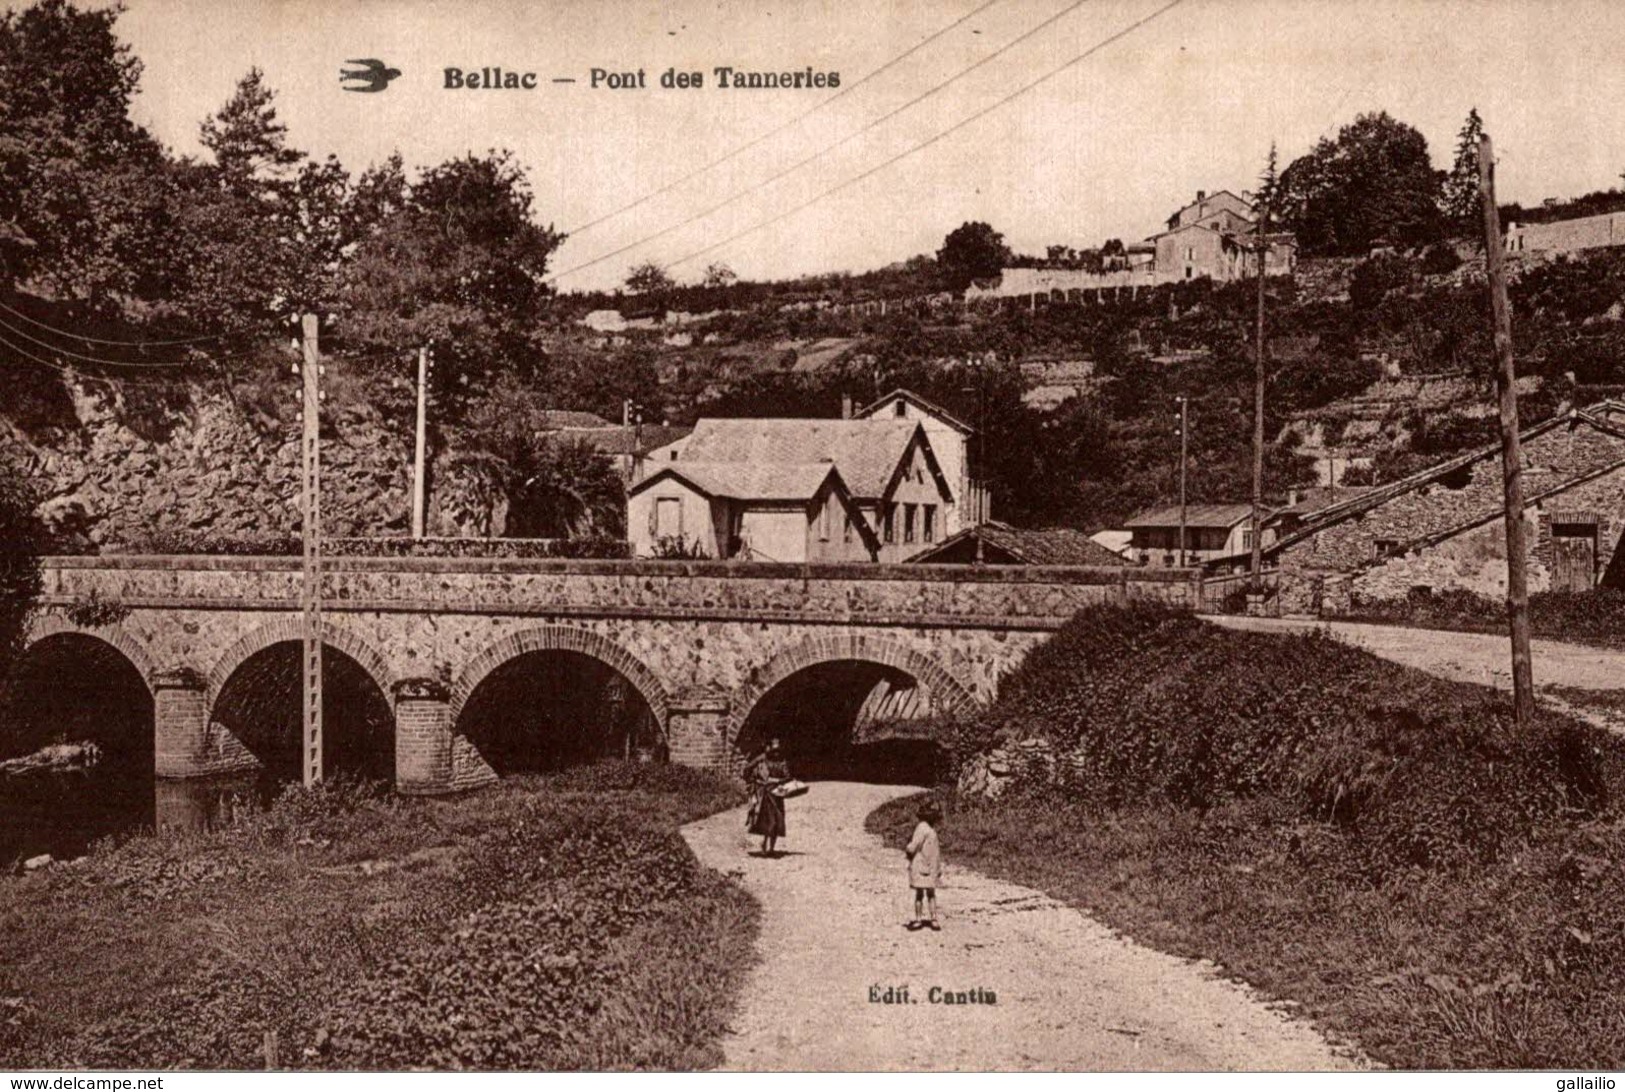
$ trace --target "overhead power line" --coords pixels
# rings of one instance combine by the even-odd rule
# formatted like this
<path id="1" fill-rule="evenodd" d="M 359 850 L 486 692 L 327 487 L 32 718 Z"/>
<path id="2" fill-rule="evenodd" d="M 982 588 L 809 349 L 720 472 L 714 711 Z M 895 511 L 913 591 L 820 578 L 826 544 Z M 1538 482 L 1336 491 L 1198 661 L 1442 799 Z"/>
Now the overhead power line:
<path id="1" fill-rule="evenodd" d="M 0 328 L 51 353 L 89 363 L 113 367 L 162 368 L 185 367 L 193 365 L 194 361 L 141 361 L 117 360 L 83 354 L 51 344 L 33 336 L 19 327 L 0 319 Z"/>
<path id="2" fill-rule="evenodd" d="M 205 342 L 219 340 L 222 335 L 207 335 L 181 339 L 159 340 L 126 340 L 99 338 L 60 329 L 32 317 L 0 301 L 0 309 L 35 327 L 57 335 L 92 344 L 122 347 L 142 348 L 149 347 L 171 347 L 198 344 Z"/>
<path id="3" fill-rule="evenodd" d="M 606 214 L 566 230 L 565 235 L 577 235 L 634 209 L 737 157 L 794 126 L 894 67 L 926 46 L 998 3 L 1001 0 L 988 0 L 965 15 L 927 37 L 793 118 L 666 184 Z"/>
<path id="4" fill-rule="evenodd" d="M 937 134 L 890 157 L 870 169 L 826 189 L 790 209 L 672 261 L 673 266 L 685 264 L 794 215 L 832 195 L 869 178 L 899 161 L 935 144 L 960 129 L 976 121 L 1124 38 L 1187 1 L 1172 0 L 1162 7 L 1093 45 L 1073 58 L 1051 69 L 1041 76 Z"/>
<path id="5" fill-rule="evenodd" d="M 574 266 L 554 276 L 554 281 L 633 251 L 706 218 L 718 211 L 773 184 L 827 154 L 841 147 L 946 88 L 1001 56 L 1011 49 L 1044 30 L 1085 4 L 1090 0 L 1074 0 L 1070 4 L 987 55 L 908 101 L 867 123 L 862 127 L 761 181 L 736 192 L 719 202 L 653 234 Z"/>

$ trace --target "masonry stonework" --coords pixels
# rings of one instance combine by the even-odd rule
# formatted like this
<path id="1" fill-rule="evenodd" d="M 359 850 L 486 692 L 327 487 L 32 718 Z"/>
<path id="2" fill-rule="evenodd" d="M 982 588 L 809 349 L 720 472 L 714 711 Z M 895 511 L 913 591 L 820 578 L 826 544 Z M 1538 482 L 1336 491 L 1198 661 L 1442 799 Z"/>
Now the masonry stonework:
<path id="1" fill-rule="evenodd" d="M 1445 465 L 1454 468 L 1391 495 L 1355 515 L 1336 519 L 1276 552 L 1282 613 L 1332 614 L 1347 608 L 1352 599 L 1401 599 L 1417 589 L 1468 591 L 1494 599 L 1505 595 L 1506 573 L 1501 464 L 1498 452 Z M 1596 524 L 1593 580 L 1600 580 L 1620 543 L 1625 523 L 1625 438 L 1582 418 L 1555 421 L 1523 439 L 1525 528 L 1530 548 L 1528 578 L 1531 592 L 1552 588 L 1553 523 L 1583 522 Z"/>
<path id="2" fill-rule="evenodd" d="M 463 705 L 493 669 L 527 653 L 561 650 L 588 655 L 617 670 L 646 701 L 673 760 L 713 768 L 729 767 L 740 729 L 758 700 L 772 687 L 808 665 L 835 660 L 861 660 L 897 668 L 915 677 L 946 710 L 962 711 L 992 700 L 1001 676 L 1077 611 L 1104 604 L 1147 600 L 1194 607 L 1197 587 L 1186 574 L 1128 569 L 627 562 L 334 558 L 324 589 L 324 642 L 357 662 L 396 711 L 397 782 L 408 793 L 458 791 L 489 783 L 497 777 L 458 723 Z M 46 560 L 44 609 L 34 623 L 34 637 L 79 629 L 66 620 L 66 608 L 91 597 L 126 608 L 116 633 L 87 631 L 120 647 L 133 662 L 183 665 L 184 672 L 152 678 L 159 720 L 159 774 L 178 778 L 245 768 L 254 756 L 207 719 L 211 706 L 238 667 L 263 648 L 300 638 L 298 561 L 283 558 L 77 557 Z"/>

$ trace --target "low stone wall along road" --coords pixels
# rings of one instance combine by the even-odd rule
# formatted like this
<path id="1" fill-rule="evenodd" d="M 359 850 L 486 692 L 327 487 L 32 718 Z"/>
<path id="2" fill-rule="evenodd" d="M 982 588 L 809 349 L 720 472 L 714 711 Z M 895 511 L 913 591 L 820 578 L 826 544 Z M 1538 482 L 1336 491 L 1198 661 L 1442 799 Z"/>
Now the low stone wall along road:
<path id="1" fill-rule="evenodd" d="M 1318 1070 L 1359 1068 L 1359 1062 L 1328 1044 L 1310 1025 L 1291 1019 L 1206 965 L 1171 957 L 1125 940 L 1084 914 L 1035 891 L 953 866 L 951 826 L 944 834 L 945 876 L 939 895 L 944 929 L 938 933 L 903 928 L 912 909 L 903 856 L 863 830 L 866 814 L 909 788 L 823 781 L 789 803 L 787 855 L 771 860 L 748 855 L 742 808 L 710 817 L 683 829 L 701 862 L 739 879 L 764 907 L 759 962 L 746 984 L 724 1048 L 728 1069 L 789 1071 L 1004 1070 Z M 869 998 L 906 985 L 908 1002 L 888 1004 Z M 967 996 L 964 1004 L 932 1003 L 931 988 Z"/>

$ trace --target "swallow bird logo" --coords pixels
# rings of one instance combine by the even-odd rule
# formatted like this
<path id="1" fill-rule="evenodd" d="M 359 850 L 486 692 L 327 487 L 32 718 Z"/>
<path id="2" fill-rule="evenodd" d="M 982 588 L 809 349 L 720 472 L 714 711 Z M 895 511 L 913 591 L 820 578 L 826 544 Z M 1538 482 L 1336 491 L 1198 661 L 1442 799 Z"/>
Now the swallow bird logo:
<path id="1" fill-rule="evenodd" d="M 390 82 L 402 74 L 400 69 L 386 66 L 385 62 L 375 59 L 351 59 L 345 63 L 361 67 L 340 70 L 341 83 L 354 82 L 365 86 L 344 86 L 345 91 L 368 93 L 380 92 L 386 89 Z"/>

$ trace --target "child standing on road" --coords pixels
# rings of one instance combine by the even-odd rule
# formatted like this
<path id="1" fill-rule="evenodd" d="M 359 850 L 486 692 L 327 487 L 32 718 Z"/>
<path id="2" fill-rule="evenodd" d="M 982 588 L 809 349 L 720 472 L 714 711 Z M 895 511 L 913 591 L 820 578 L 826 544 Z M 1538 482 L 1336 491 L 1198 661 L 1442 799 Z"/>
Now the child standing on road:
<path id="1" fill-rule="evenodd" d="M 933 800 L 926 800 L 920 807 L 918 814 L 919 821 L 906 848 L 909 865 L 909 881 L 914 893 L 914 919 L 907 925 L 911 931 L 926 927 L 939 932 L 935 894 L 941 872 L 940 847 L 935 825 L 941 822 L 941 810 Z M 925 919 L 923 911 L 928 906 L 929 919 Z"/>

